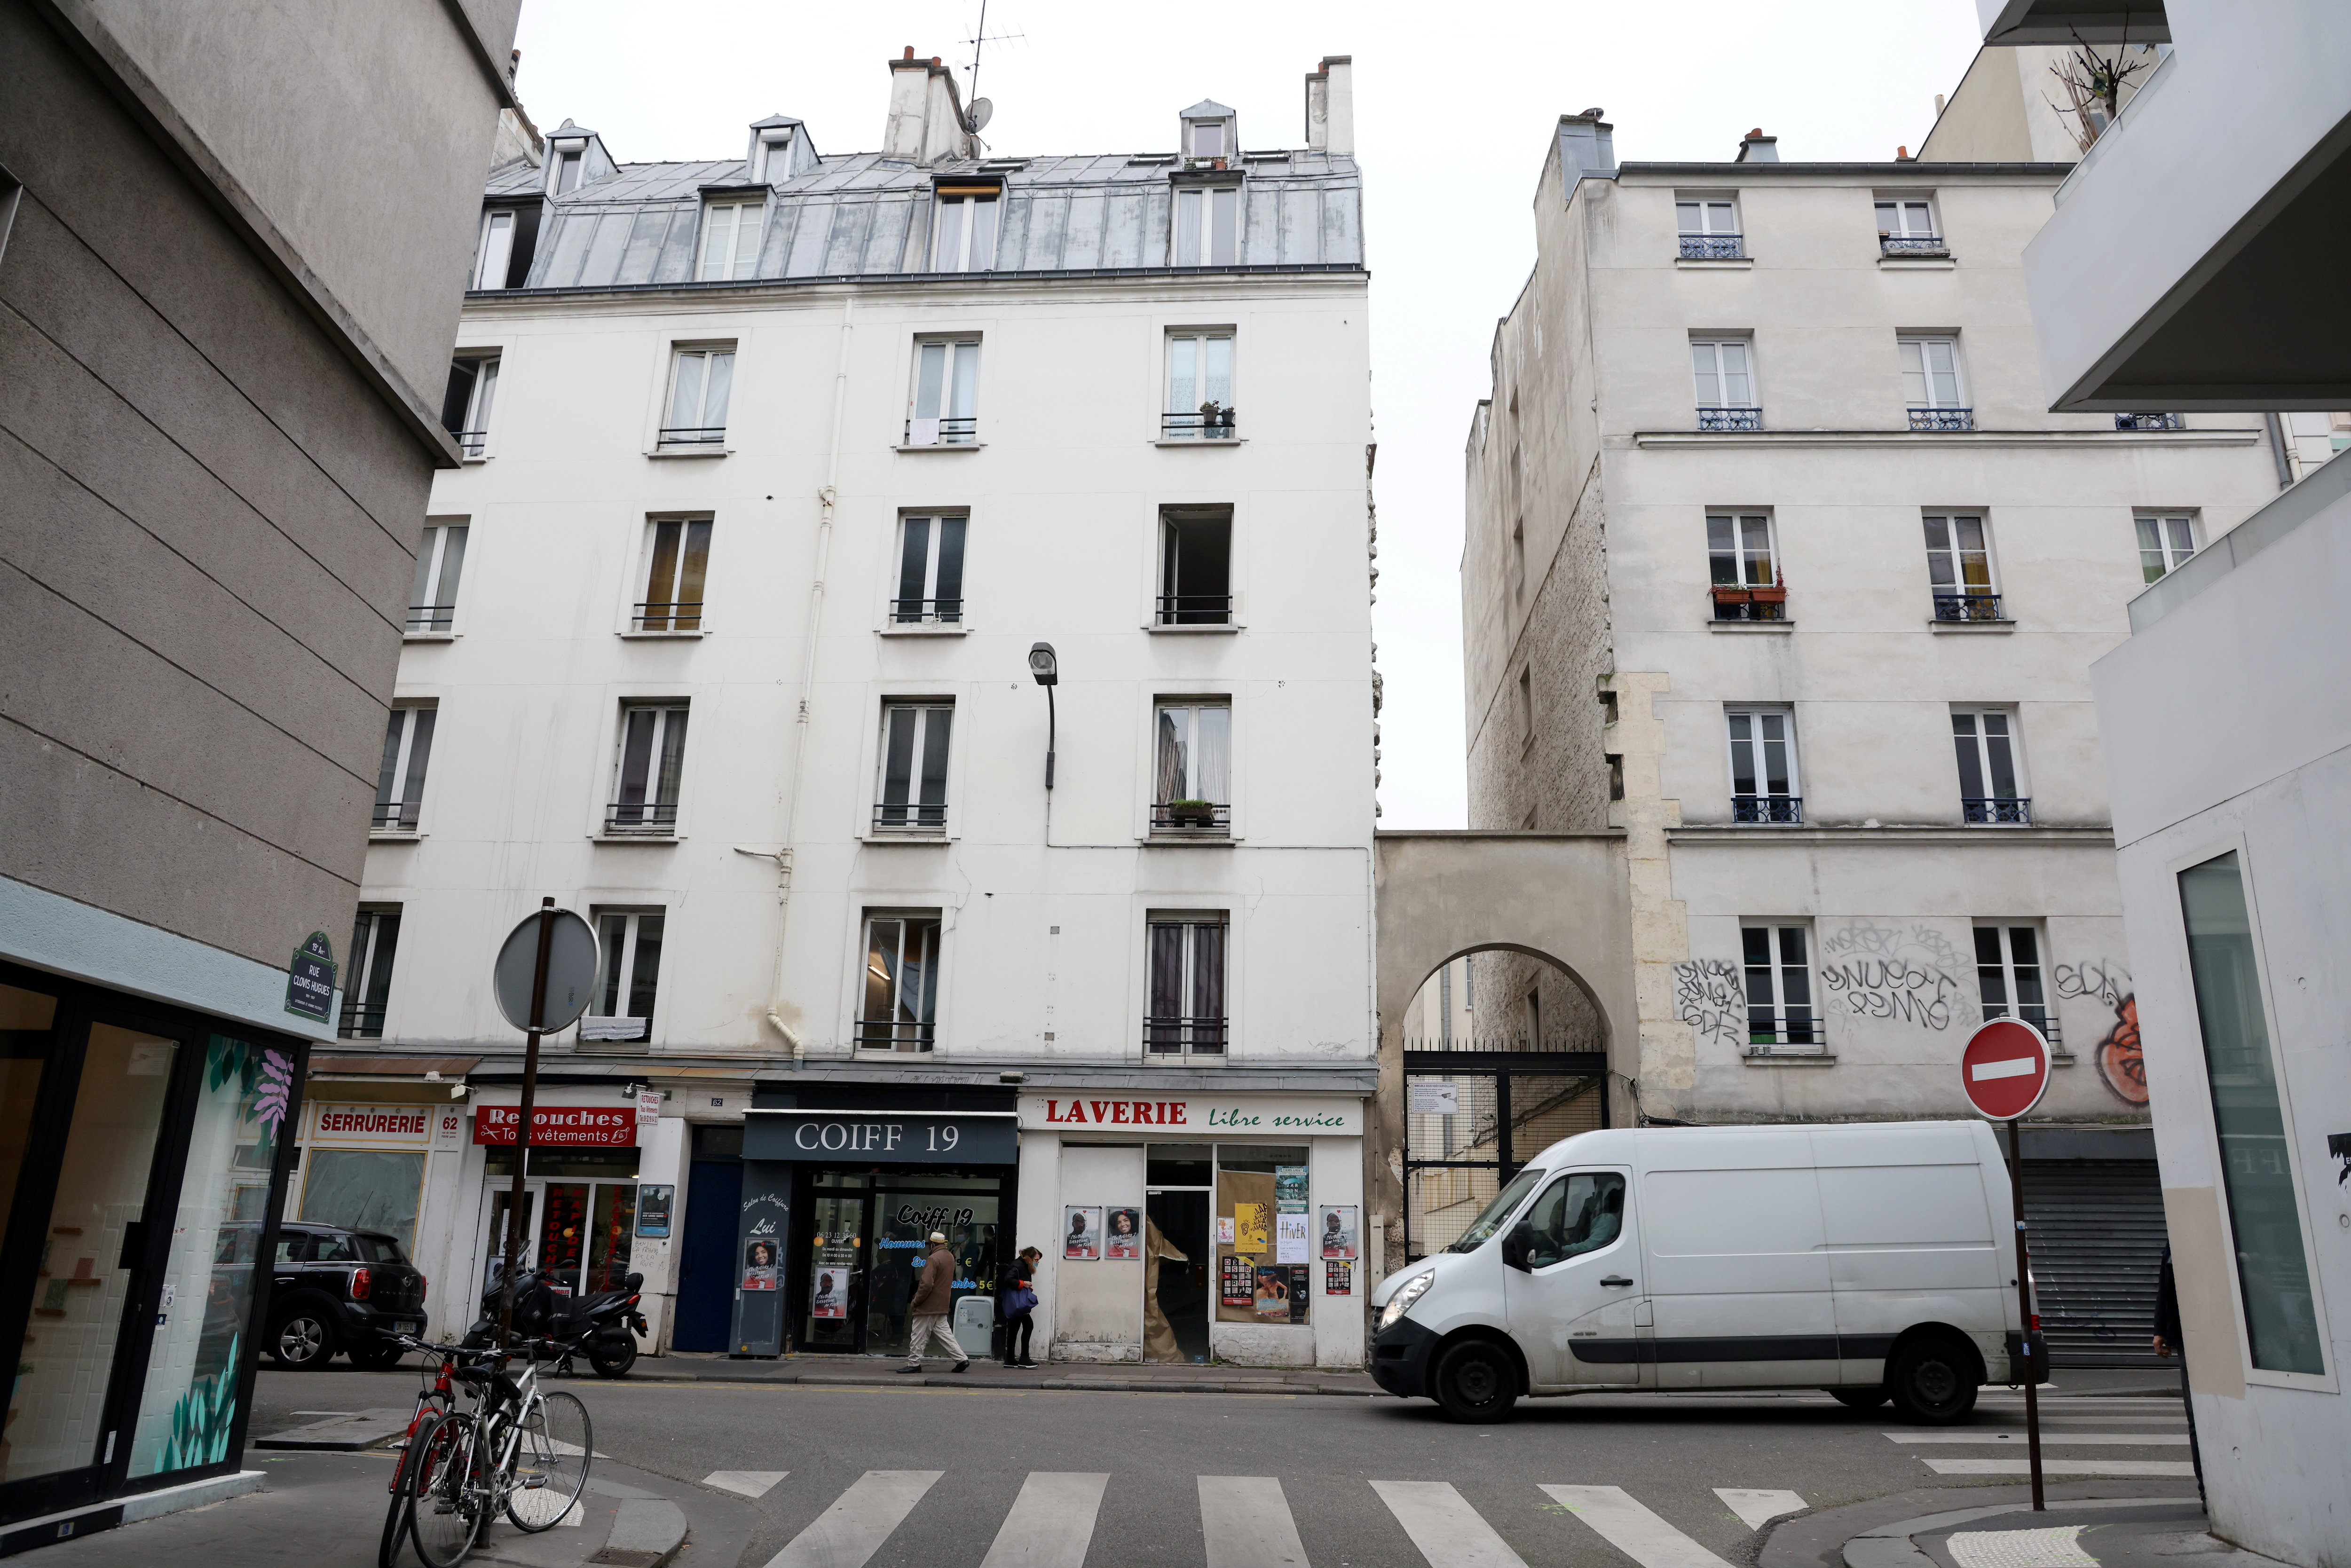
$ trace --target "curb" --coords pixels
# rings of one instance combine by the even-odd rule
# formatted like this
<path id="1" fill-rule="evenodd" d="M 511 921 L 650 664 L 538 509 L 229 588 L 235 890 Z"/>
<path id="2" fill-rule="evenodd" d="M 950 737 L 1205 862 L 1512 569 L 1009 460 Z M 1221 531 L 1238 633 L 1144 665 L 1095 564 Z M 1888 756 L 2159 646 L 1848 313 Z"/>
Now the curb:
<path id="1" fill-rule="evenodd" d="M 590 1563 L 626 1568 L 664 1568 L 682 1548 L 689 1532 L 684 1512 L 676 1503 L 664 1498 L 622 1500 L 605 1546 L 587 1560 Z"/>
<path id="2" fill-rule="evenodd" d="M 1969 1519 L 2030 1511 L 2031 1496 L 2028 1486 L 1929 1486 L 1785 1517 L 1771 1524 L 1758 1544 L 1757 1568 L 1926 1568 L 1933 1562 L 1910 1542 L 1911 1534 Z M 2112 1483 L 2059 1482 L 2047 1487 L 2051 1511 L 2088 1507 L 2120 1508 L 2177 1503 L 2152 1479 L 2146 1493 L 2117 1492 Z"/>
<path id="3" fill-rule="evenodd" d="M 1934 1560 L 1914 1543 L 1913 1535 L 1991 1517 L 2031 1511 L 2029 1504 L 2004 1503 L 1959 1510 L 1900 1521 L 1863 1532 L 1846 1542 L 1840 1552 L 1846 1568 L 1937 1568 Z M 2100 1509 L 2186 1505 L 2202 1506 L 2199 1499 L 2148 1497 L 2072 1500 L 2058 1502 L 2047 1511 L 2054 1512 Z"/>
<path id="4" fill-rule="evenodd" d="M 1228 1382 L 1191 1382 L 1060 1376 L 1008 1379 L 942 1374 L 909 1377 L 892 1372 L 865 1375 L 814 1375 L 753 1372 L 718 1373 L 647 1371 L 641 1361 L 629 1380 L 676 1384 L 717 1383 L 792 1385 L 803 1387 L 933 1387 L 1067 1392 L 1257 1394 L 1360 1397 L 1394 1397 L 1366 1380 L 1364 1387 L 1327 1381 L 1311 1383 L 1251 1379 Z"/>

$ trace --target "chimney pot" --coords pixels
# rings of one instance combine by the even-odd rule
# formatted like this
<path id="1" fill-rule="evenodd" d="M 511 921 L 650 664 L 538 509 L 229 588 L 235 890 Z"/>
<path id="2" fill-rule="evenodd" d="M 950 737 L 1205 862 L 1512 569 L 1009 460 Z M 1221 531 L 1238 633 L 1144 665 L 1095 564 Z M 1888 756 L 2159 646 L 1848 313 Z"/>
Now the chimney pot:
<path id="1" fill-rule="evenodd" d="M 941 57 L 935 56 L 931 57 L 930 64 L 935 68 L 938 68 L 941 64 Z"/>
<path id="2" fill-rule="evenodd" d="M 1761 137 L 1762 133 L 1760 127 L 1750 129 L 1747 136 L 1750 139 L 1757 139 Z"/>
<path id="3" fill-rule="evenodd" d="M 1906 145 L 1897 146 L 1897 161 L 1907 161 L 1909 157 Z"/>
<path id="4" fill-rule="evenodd" d="M 912 45 L 904 46 L 903 58 L 910 60 L 914 59 L 914 52 Z"/>

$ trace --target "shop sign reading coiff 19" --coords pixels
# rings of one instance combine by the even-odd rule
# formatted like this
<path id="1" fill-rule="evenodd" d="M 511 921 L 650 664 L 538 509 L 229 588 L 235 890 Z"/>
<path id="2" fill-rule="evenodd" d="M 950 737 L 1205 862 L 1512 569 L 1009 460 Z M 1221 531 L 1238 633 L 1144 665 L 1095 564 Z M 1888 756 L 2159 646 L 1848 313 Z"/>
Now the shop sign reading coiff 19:
<path id="1" fill-rule="evenodd" d="M 613 1109 L 539 1105 L 533 1107 L 530 1145 L 536 1148 L 594 1146 L 599 1147 L 629 1147 L 637 1144 L 636 1110 L 632 1107 Z M 476 1105 L 473 1142 L 476 1145 L 510 1146 L 515 1143 L 520 1108 L 510 1105 Z"/>
<path id="2" fill-rule="evenodd" d="M 746 1159 L 804 1161 L 850 1160 L 883 1164 L 967 1166 L 1009 1164 L 1018 1158 L 1016 1126 L 1010 1114 L 994 1113 L 755 1108 L 747 1118 L 742 1152 Z"/>
<path id="3" fill-rule="evenodd" d="M 1022 1093 L 1018 1102 L 1020 1127 L 1034 1130 L 1109 1127 L 1163 1129 L 1197 1134 L 1259 1135 L 1362 1135 L 1363 1106 L 1359 1100 L 1259 1094 L 1132 1097 L 1080 1093 L 1074 1095 Z"/>

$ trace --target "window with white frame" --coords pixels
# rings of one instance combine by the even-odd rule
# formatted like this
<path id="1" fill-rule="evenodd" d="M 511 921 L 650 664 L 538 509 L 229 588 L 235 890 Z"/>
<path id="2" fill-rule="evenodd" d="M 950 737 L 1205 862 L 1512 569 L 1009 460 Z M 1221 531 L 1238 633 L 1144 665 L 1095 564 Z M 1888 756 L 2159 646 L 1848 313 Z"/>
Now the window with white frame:
<path id="1" fill-rule="evenodd" d="M 883 706 L 874 827 L 883 831 L 943 832 L 947 821 L 946 782 L 954 707 L 948 700 L 887 701 Z"/>
<path id="2" fill-rule="evenodd" d="M 466 352 L 454 356 L 443 409 L 443 423 L 467 459 L 479 459 L 486 455 L 487 425 L 491 414 L 500 367 L 500 356 L 496 353 Z"/>
<path id="3" fill-rule="evenodd" d="M 1733 821 L 1747 823 L 1801 824 L 1802 818 L 1792 713 L 1779 707 L 1732 707 L 1727 713 Z"/>
<path id="4" fill-rule="evenodd" d="M 1760 428 L 1760 409 L 1756 400 L 1750 340 L 1740 337 L 1691 340 L 1690 348 L 1698 426 L 1703 430 L 1740 430 Z"/>
<path id="5" fill-rule="evenodd" d="M 1741 931 L 1745 988 L 1749 1016 L 1750 1053 L 1769 1054 L 1782 1051 L 1818 1051 L 1825 1043 L 1815 1008 L 1808 930 L 1802 923 L 1754 923 L 1745 925 Z"/>
<path id="6" fill-rule="evenodd" d="M 2193 517 L 2186 514 L 2140 514 L 2134 518 L 2145 581 L 2152 583 L 2179 567 L 2197 553 Z"/>
<path id="7" fill-rule="evenodd" d="M 1209 159 L 1230 156 L 1231 151 L 1228 141 L 1229 122 L 1224 120 L 1204 118 L 1184 121 L 1188 142 L 1185 152 L 1188 158 Z"/>
<path id="8" fill-rule="evenodd" d="M 725 444 L 736 353 L 733 344 L 682 346 L 674 350 L 671 383 L 664 423 L 657 438 L 662 447 L 722 449 Z"/>
<path id="9" fill-rule="evenodd" d="M 2016 743 L 2014 716 L 2006 709 L 1957 709 L 1951 716 L 1965 822 L 1980 825 L 2030 825 L 2032 802 L 2023 790 Z"/>
<path id="10" fill-rule="evenodd" d="M 1957 338 L 1942 336 L 1904 336 L 1897 339 L 1897 349 L 1910 426 L 1913 430 L 1961 431 L 1972 429 L 1972 409 L 1969 406 Z"/>
<path id="11" fill-rule="evenodd" d="M 468 287 L 476 291 L 506 288 L 512 262 L 518 214 L 515 210 L 495 208 L 485 211 L 477 239 L 476 263 Z"/>
<path id="12" fill-rule="evenodd" d="M 381 1038 L 402 912 L 400 905 L 362 905 L 358 911 L 344 975 L 344 998 L 337 1033 L 340 1038 L 374 1039 Z"/>
<path id="13" fill-rule="evenodd" d="M 632 605 L 632 629 L 653 632 L 689 632 L 702 630 L 707 565 L 713 523 L 709 518 L 649 518 L 644 539 L 644 573 L 643 598 Z"/>
<path id="14" fill-rule="evenodd" d="M 1154 1056 L 1224 1055 L 1228 1033 L 1226 994 L 1227 915 L 1222 912 L 1152 912 L 1147 918 L 1148 1012 L 1144 1022 L 1145 1053 Z"/>
<path id="15" fill-rule="evenodd" d="M 2056 1021 L 2047 1006 L 2041 936 L 2034 925 L 1982 922 L 1972 928 L 1984 1020 L 2011 1017 L 2032 1025 L 2055 1044 L 2058 1039 Z"/>
<path id="16" fill-rule="evenodd" d="M 597 910 L 595 924 L 601 953 L 595 1004 L 580 1020 L 578 1039 L 582 1042 L 649 1040 L 656 997 L 665 920 L 664 910 Z"/>
<path id="17" fill-rule="evenodd" d="M 576 146 L 569 148 L 559 148 L 549 171 L 550 190 L 557 195 L 568 193 L 577 189 L 581 178 L 584 165 L 584 146 Z"/>
<path id="18" fill-rule="evenodd" d="M 676 831 L 689 711 L 687 702 L 626 702 L 622 707 L 613 794 L 605 814 L 605 831 L 615 834 L 673 835 Z"/>
<path id="19" fill-rule="evenodd" d="M 1174 193 L 1171 266 L 1231 266 L 1237 262 L 1241 205 L 1241 187 L 1237 184 L 1178 186 Z"/>
<path id="20" fill-rule="evenodd" d="M 913 1052 L 931 1051 L 935 1035 L 942 925 L 940 911 L 883 911 L 866 912 L 860 1005 L 854 1030 L 858 1048 Z"/>
<path id="21" fill-rule="evenodd" d="M 890 612 L 890 622 L 898 625 L 960 625 L 964 619 L 963 584 L 967 517 L 961 514 L 907 514 L 901 517 L 898 579 Z"/>
<path id="22" fill-rule="evenodd" d="M 747 279 L 754 277 L 762 234 L 766 204 L 763 198 L 710 201 L 705 205 L 696 278 L 703 280 Z"/>
<path id="23" fill-rule="evenodd" d="M 1169 699 L 1155 704 L 1156 751 L 1151 826 L 1154 832 L 1228 833 L 1230 826 L 1231 709 L 1226 700 Z"/>
<path id="24" fill-rule="evenodd" d="M 1236 415 L 1232 402 L 1233 332 L 1228 330 L 1180 330 L 1169 333 L 1167 390 L 1162 431 L 1162 439 L 1234 439 Z"/>
<path id="25" fill-rule="evenodd" d="M 428 521 L 419 551 L 405 629 L 411 634 L 448 632 L 453 630 L 458 591 L 469 534 L 469 523 L 464 520 Z"/>
<path id="26" fill-rule="evenodd" d="M 942 185 L 937 188 L 933 269 L 941 273 L 992 270 L 997 241 L 1001 193 L 997 186 Z"/>
<path id="27" fill-rule="evenodd" d="M 1720 621 L 1784 621 L 1786 589 L 1777 557 L 1772 517 L 1769 512 L 1709 512 L 1707 517 L 1709 586 L 1714 619 Z"/>
<path id="28" fill-rule="evenodd" d="M 1737 259 L 1743 256 L 1743 246 L 1735 198 L 1729 196 L 1684 195 L 1677 197 L 1676 207 L 1679 255 L 1682 258 L 1707 260 Z"/>
<path id="29" fill-rule="evenodd" d="M 1233 623 L 1232 557 L 1233 517 L 1229 507 L 1173 508 L 1164 508 L 1161 518 L 1159 589 L 1155 622 L 1160 626 L 1227 625 Z"/>
<path id="30" fill-rule="evenodd" d="M 376 831 L 413 833 L 418 826 L 422 798 L 437 714 L 435 704 L 396 704 L 390 711 L 382 752 L 372 824 Z"/>
<path id="31" fill-rule="evenodd" d="M 1876 220 L 1883 256 L 1921 255 L 1938 256 L 1945 254 L 1946 245 L 1939 235 L 1931 197 L 1921 195 L 1898 195 L 1876 198 L 1875 206 Z"/>
<path id="32" fill-rule="evenodd" d="M 980 342 L 976 339 L 917 341 L 904 444 L 914 446 L 975 444 L 977 432 L 976 403 Z"/>
<path id="33" fill-rule="evenodd" d="M 1979 513 L 1926 513 L 1922 515 L 1934 617 L 1940 622 L 2002 620 L 2001 597 L 1994 586 L 1986 519 Z"/>

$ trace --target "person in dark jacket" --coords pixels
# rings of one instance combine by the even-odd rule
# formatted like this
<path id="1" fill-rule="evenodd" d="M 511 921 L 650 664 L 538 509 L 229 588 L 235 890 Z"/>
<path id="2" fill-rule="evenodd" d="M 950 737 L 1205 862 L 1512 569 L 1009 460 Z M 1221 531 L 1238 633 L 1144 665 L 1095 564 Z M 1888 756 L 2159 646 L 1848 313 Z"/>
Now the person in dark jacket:
<path id="1" fill-rule="evenodd" d="M 1036 1301 L 1033 1283 L 1037 1266 L 1042 1257 L 1040 1249 L 1031 1247 L 1021 1249 L 1012 1266 L 1004 1287 L 1008 1298 L 1025 1290 L 1027 1305 L 1007 1311 L 1004 1343 L 1005 1364 L 1008 1367 L 1032 1368 L 1036 1366 L 1029 1355 Z"/>
<path id="2" fill-rule="evenodd" d="M 908 1306 L 912 1322 L 909 1364 L 900 1369 L 902 1375 L 921 1373 L 925 1343 L 936 1339 L 954 1361 L 953 1372 L 959 1374 L 968 1371 L 969 1358 L 955 1337 L 949 1321 L 952 1311 L 952 1293 L 957 1263 L 943 1232 L 934 1231 L 929 1236 L 930 1250 L 923 1265 L 920 1281 Z"/>
<path id="3" fill-rule="evenodd" d="M 2182 1406 L 2187 1413 L 2190 1455 L 2199 1495 L 2203 1492 L 2199 1447 L 2196 1436 L 2171 1249 L 2167 1243 L 2160 1260 L 2151 1345 L 2157 1356 L 2167 1359 L 2179 1355 Z"/>

